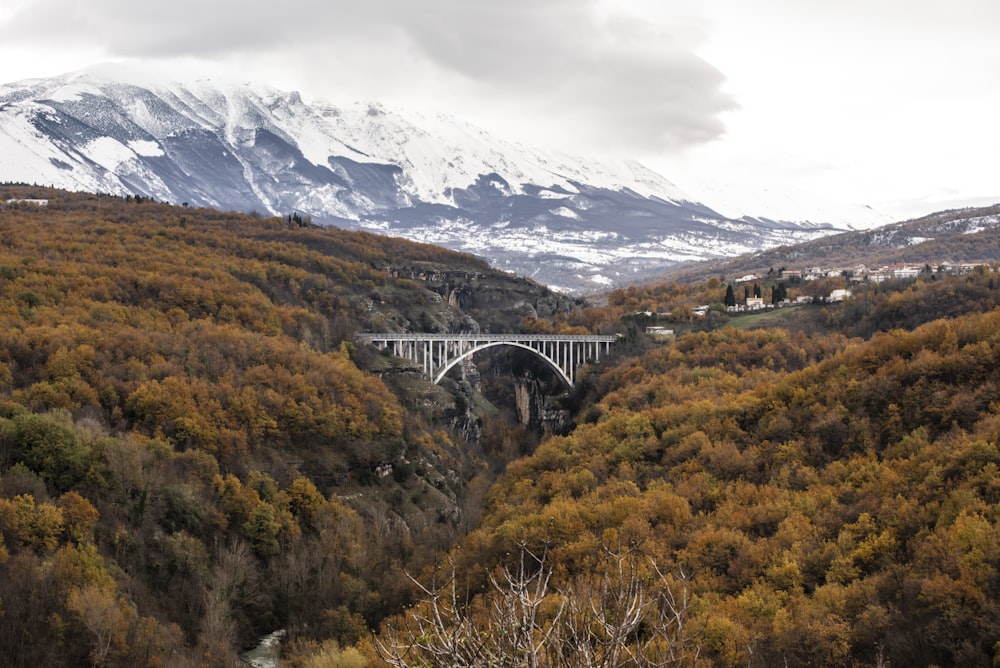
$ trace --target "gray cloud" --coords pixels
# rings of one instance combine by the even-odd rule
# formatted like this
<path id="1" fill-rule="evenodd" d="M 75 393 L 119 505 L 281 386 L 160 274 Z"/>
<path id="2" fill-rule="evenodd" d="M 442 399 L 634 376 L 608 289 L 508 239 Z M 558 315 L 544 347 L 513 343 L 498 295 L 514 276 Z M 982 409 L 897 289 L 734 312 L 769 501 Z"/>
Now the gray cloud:
<path id="1" fill-rule="evenodd" d="M 719 115 L 734 103 L 721 89 L 725 78 L 681 40 L 640 23 L 601 19 L 594 0 L 420 0 L 366 0 L 362 2 L 302 0 L 175 0 L 168 5 L 127 0 L 33 0 L 0 28 L 0 39 L 50 40 L 55 45 L 102 45 L 110 57 L 147 58 L 184 57 L 262 63 L 270 58 L 295 72 L 297 81 L 324 82 L 325 92 L 338 90 L 338 84 L 364 82 L 367 94 L 401 99 L 422 87 L 426 96 L 466 109 L 478 104 L 571 136 L 582 145 L 642 153 L 682 148 L 719 137 L 725 131 Z"/>

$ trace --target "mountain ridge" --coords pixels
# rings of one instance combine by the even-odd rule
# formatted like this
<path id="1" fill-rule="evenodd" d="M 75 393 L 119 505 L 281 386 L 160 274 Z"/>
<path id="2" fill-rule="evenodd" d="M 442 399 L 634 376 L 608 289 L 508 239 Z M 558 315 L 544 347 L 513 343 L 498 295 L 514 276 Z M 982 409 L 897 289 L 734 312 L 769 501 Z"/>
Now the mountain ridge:
<path id="1" fill-rule="evenodd" d="M 942 262 L 954 264 L 1000 262 L 1000 203 L 985 207 L 967 207 L 937 212 L 913 219 L 893 223 L 876 229 L 843 232 L 793 245 L 781 246 L 724 259 L 678 265 L 647 281 L 670 280 L 694 282 L 722 276 L 731 277 L 767 271 L 772 268 L 805 269 L 820 267 L 839 270 L 865 265 L 870 269 L 892 264 L 933 264 L 935 268 Z"/>
<path id="2" fill-rule="evenodd" d="M 372 102 L 339 107 L 324 103 L 306 104 L 300 94 L 249 84 L 221 84 L 204 80 L 188 84 L 140 83 L 142 74 L 120 75 L 114 68 L 0 85 L 0 180 L 44 183 L 66 188 L 120 194 L 138 193 L 161 200 L 240 211 L 262 211 L 272 215 L 307 214 L 320 223 L 379 231 L 477 254 L 498 267 L 519 273 L 566 292 L 582 292 L 656 273 L 677 262 L 720 257 L 823 236 L 840 229 L 827 224 L 789 223 L 758 217 L 729 218 L 683 194 L 672 182 L 636 162 L 582 161 L 513 144 L 443 114 L 403 113 Z"/>

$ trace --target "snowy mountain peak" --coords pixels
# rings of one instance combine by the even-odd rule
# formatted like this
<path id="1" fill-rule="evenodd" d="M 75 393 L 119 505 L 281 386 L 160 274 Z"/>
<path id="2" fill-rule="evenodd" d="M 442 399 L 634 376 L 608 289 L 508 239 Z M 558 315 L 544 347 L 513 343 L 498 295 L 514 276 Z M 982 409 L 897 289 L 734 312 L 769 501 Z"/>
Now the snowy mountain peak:
<path id="1" fill-rule="evenodd" d="M 547 154 L 490 136 L 485 131 L 442 114 L 429 114 L 389 108 L 376 103 L 362 102 L 342 107 L 304 104 L 300 95 L 249 84 L 201 80 L 183 84 L 164 80 L 140 84 L 142 73 L 112 65 L 49 79 L 23 81 L 0 88 L 0 105 L 33 104 L 34 114 L 75 112 L 80 119 L 120 143 L 111 162 L 95 161 L 109 172 L 98 177 L 113 191 L 131 191 L 134 181 L 117 172 L 133 141 L 162 143 L 175 138 L 184 129 L 196 128 L 211 132 L 231 144 L 250 148 L 262 130 L 278 137 L 316 167 L 328 168 L 333 157 L 402 168 L 403 177 L 398 184 L 407 196 L 438 203 L 450 203 L 448 191 L 472 185 L 483 174 L 499 173 L 519 194 L 527 184 L 568 188 L 575 182 L 617 189 L 629 189 L 649 198 L 685 199 L 674 185 L 636 164 L 589 163 L 576 158 Z M 31 166 L 34 178 L 60 185 L 75 178 L 46 161 Z M 14 139 L 18 129 L 32 135 L 31 118 L 22 115 L 20 129 L 5 123 L 5 134 Z M 353 219 L 371 211 L 338 210 L 333 213 Z M 153 195 L 176 200 L 153 181 Z M 92 160 L 104 155 L 86 155 Z"/>
<path id="2" fill-rule="evenodd" d="M 637 162 L 588 160 L 541 151 L 502 139 L 445 114 L 394 109 L 371 101 L 339 106 L 305 102 L 299 94 L 253 84 L 205 79 L 182 84 L 115 65 L 48 79 L 28 80 L 0 87 L 0 180 L 41 183 L 70 189 L 142 194 L 166 201 L 235 210 L 309 214 L 317 222 L 367 228 L 474 252 L 500 265 L 565 289 L 582 290 L 658 271 L 671 263 L 743 252 L 830 233 L 830 226 L 777 223 L 773 217 L 731 219 L 683 194 L 673 183 Z"/>

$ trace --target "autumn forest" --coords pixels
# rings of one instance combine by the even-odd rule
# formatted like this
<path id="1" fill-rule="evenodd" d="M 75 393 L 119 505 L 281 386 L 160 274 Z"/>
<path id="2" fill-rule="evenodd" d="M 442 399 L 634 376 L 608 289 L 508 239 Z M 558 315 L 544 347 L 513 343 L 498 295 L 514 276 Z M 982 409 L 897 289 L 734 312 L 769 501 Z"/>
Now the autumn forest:
<path id="1" fill-rule="evenodd" d="M 961 277 L 929 272 L 912 280 L 858 287 L 842 304 L 803 304 L 771 318 L 693 317 L 693 306 L 723 303 L 728 277 L 618 289 L 597 304 L 560 295 L 470 256 L 372 234 L 312 226 L 299 218 L 238 214 L 117 197 L 5 184 L 0 192 L 0 335 L 0 664 L 7 666 L 236 666 L 261 637 L 281 629 L 281 666 L 991 666 L 1000 662 L 1000 277 L 988 263 Z M 361 331 L 618 333 L 615 357 L 584 369 L 569 392 L 529 356 L 497 352 L 433 385 L 406 363 L 356 341 Z M 543 410 L 527 420 L 514 404 L 515 387 L 530 386 Z M 665 342 L 645 335 L 650 314 L 658 314 L 677 334 Z"/>

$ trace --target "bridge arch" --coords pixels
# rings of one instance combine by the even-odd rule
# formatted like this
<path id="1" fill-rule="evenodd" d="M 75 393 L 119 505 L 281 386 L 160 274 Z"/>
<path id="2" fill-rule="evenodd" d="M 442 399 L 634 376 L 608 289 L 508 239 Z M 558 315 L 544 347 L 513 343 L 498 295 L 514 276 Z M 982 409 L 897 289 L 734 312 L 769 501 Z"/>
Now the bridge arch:
<path id="1" fill-rule="evenodd" d="M 467 351 L 447 363 L 436 372 L 432 380 L 436 384 L 440 383 L 448 372 L 463 360 L 471 357 L 476 353 L 485 349 L 498 346 L 511 346 L 530 351 L 543 360 L 552 368 L 567 387 L 573 388 L 573 381 L 557 362 L 542 352 L 528 345 L 512 341 L 498 341 L 496 342 L 489 342 Z"/>
<path id="2" fill-rule="evenodd" d="M 419 333 L 366 333 L 357 335 L 358 340 L 411 361 L 434 383 L 440 382 L 444 375 L 460 361 L 487 347 L 507 345 L 531 351 L 554 369 L 567 386 L 573 387 L 577 368 L 589 361 L 600 361 L 601 356 L 609 353 L 612 345 L 618 341 L 618 336 L 585 335 L 501 334 L 441 334 Z"/>

